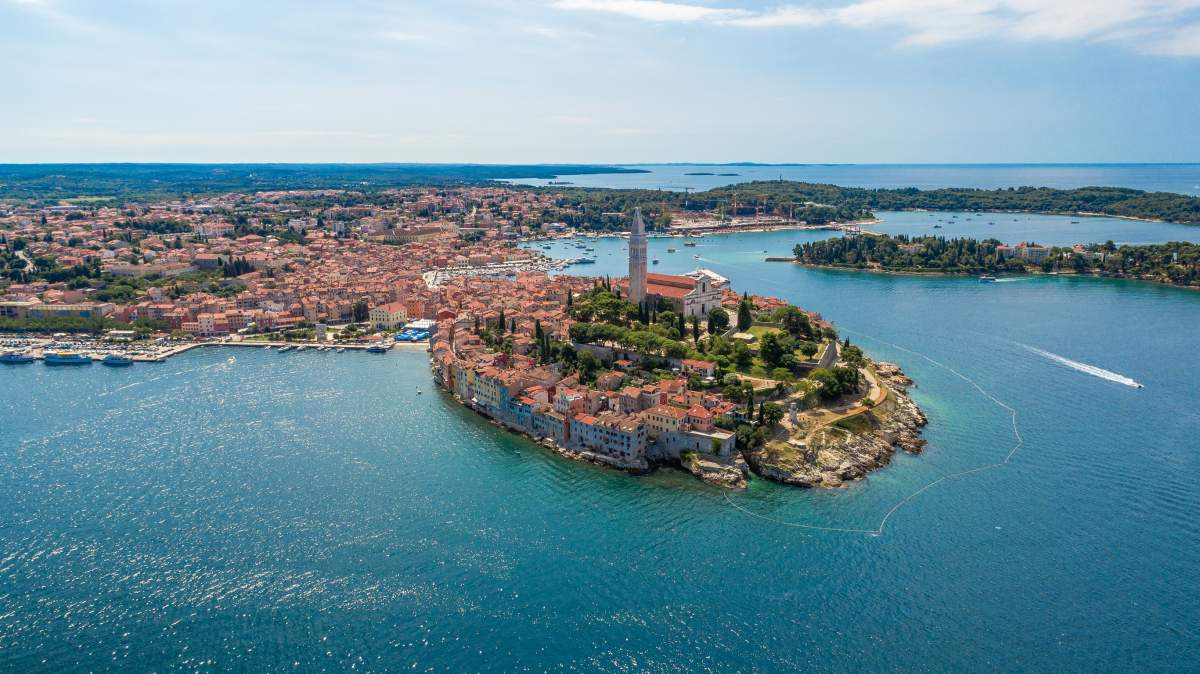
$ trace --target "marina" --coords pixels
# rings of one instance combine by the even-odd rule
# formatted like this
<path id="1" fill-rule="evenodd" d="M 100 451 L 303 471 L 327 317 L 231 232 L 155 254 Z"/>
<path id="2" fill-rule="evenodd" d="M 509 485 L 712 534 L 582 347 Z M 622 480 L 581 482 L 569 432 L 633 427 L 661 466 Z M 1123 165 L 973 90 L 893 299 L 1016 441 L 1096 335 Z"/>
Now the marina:
<path id="1" fill-rule="evenodd" d="M 109 367 L 127 367 L 139 363 L 162 363 L 171 358 L 202 347 L 230 347 L 257 348 L 278 353 L 311 351 L 342 353 L 353 351 L 373 353 L 386 353 L 394 348 L 427 347 L 431 332 L 423 330 L 404 330 L 393 338 L 381 339 L 376 343 L 333 343 L 250 340 L 220 340 L 175 342 L 141 345 L 115 345 L 94 341 L 77 341 L 65 342 L 47 339 L 24 339 L 18 342 L 14 340 L 0 340 L 0 364 L 28 364 L 40 362 L 50 366 L 90 365 L 97 362 Z"/>

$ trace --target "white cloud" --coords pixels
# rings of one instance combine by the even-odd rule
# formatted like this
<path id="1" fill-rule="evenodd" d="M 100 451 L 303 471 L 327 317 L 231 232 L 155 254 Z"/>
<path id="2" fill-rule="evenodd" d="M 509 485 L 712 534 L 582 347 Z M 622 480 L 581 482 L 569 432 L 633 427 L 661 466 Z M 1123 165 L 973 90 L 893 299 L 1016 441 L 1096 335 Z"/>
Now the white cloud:
<path id="1" fill-rule="evenodd" d="M 1175 56 L 1183 56 L 1200 57 L 1200 24 L 1192 24 L 1178 29 L 1161 36 L 1142 42 L 1142 50 L 1148 53 Z"/>
<path id="2" fill-rule="evenodd" d="M 832 18 L 831 13 L 825 10 L 807 7 L 789 6 L 783 6 L 759 13 L 727 20 L 729 24 L 748 28 L 801 27 L 812 26 L 828 23 Z"/>
<path id="3" fill-rule="evenodd" d="M 108 27 L 81 17 L 60 8 L 57 3 L 46 0 L 7 0 L 6 4 L 37 17 L 47 23 L 60 29 L 73 32 L 100 35 L 112 32 Z"/>
<path id="4" fill-rule="evenodd" d="M 1083 40 L 1121 43 L 1146 53 L 1191 56 L 1200 55 L 1200 0 L 861 0 L 838 6 L 819 6 L 804 4 L 786 4 L 759 10 L 651 0 L 554 0 L 552 5 L 558 9 L 609 13 L 643 21 L 705 23 L 755 29 L 833 25 L 858 29 L 899 28 L 903 44 L 926 46 L 981 39 L 1017 41 L 1054 41 Z"/>
<path id="5" fill-rule="evenodd" d="M 737 9 L 726 9 L 657 0 L 556 0 L 552 5 L 559 9 L 606 13 L 652 22 L 691 22 L 728 20 L 751 15 L 748 11 Z"/>

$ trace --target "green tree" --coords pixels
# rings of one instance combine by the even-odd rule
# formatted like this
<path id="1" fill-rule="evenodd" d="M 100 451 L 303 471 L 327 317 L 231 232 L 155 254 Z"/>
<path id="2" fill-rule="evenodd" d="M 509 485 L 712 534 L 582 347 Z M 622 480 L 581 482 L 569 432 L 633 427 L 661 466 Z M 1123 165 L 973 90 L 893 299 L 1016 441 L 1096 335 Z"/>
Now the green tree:
<path id="1" fill-rule="evenodd" d="M 708 330 L 709 334 L 714 335 L 725 331 L 729 325 L 729 316 L 727 311 L 721 307 L 716 307 L 709 312 L 708 317 Z"/>
<path id="2" fill-rule="evenodd" d="M 765 402 L 760 406 L 759 419 L 761 425 L 769 428 L 774 426 L 783 420 L 785 414 L 781 405 L 771 402 Z"/>
<path id="3" fill-rule="evenodd" d="M 752 324 L 752 313 L 750 301 L 745 298 L 739 304 L 737 318 L 737 327 L 739 331 L 743 332 L 749 329 Z"/>

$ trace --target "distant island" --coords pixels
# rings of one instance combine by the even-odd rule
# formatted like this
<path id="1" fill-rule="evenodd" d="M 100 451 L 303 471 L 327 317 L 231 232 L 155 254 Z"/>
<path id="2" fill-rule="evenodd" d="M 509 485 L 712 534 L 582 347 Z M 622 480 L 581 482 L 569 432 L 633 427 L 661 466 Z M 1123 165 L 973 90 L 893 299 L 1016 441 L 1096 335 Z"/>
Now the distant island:
<path id="1" fill-rule="evenodd" d="M 932 236 L 910 237 L 903 235 L 859 235 L 799 244 L 793 250 L 796 262 L 808 265 L 894 272 L 960 274 L 990 274 L 1069 273 L 1144 280 L 1181 286 L 1200 287 L 1200 245 L 1186 242 L 1145 245 L 1117 245 L 1112 242 L 1068 247 L 1051 247 L 1028 243 L 1007 245 L 995 239 L 945 238 Z"/>
<path id="2" fill-rule="evenodd" d="M 1200 225 L 1200 197 L 1111 187 L 1091 187 L 1068 190 L 1034 187 L 990 190 L 951 188 L 933 190 L 852 188 L 792 181 L 751 181 L 688 194 L 650 190 L 577 188 L 560 189 L 560 197 L 586 218 L 568 223 L 578 228 L 624 230 L 623 218 L 604 219 L 603 215 L 628 212 L 637 206 L 650 213 L 659 227 L 665 227 L 670 218 L 664 207 L 675 213 L 721 212 L 725 217 L 772 216 L 810 224 L 872 220 L 876 210 L 991 211 L 1104 216 L 1162 221 Z"/>

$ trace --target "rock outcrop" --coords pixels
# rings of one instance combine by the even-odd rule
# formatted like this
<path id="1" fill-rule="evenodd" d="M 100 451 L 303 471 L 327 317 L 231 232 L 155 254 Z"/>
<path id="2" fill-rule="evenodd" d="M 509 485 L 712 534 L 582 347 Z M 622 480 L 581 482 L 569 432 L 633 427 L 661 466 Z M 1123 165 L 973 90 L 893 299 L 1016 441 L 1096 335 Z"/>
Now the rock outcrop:
<path id="1" fill-rule="evenodd" d="M 744 458 L 739 454 L 735 454 L 731 457 L 719 457 L 709 454 L 702 454 L 694 452 L 685 452 L 681 457 L 681 466 L 703 481 L 709 484 L 726 489 L 745 489 L 750 470 Z"/>
<path id="2" fill-rule="evenodd" d="M 905 394 L 913 382 L 896 366 L 885 362 L 875 365 L 881 386 L 887 388 L 887 398 L 875 408 L 832 424 L 820 426 L 801 437 L 776 437 L 758 447 L 744 452 L 752 471 L 765 478 L 787 484 L 806 487 L 840 487 L 846 482 L 863 478 L 872 471 L 888 464 L 897 448 L 912 454 L 920 453 L 927 443 L 919 434 L 927 422 L 926 414 Z"/>

